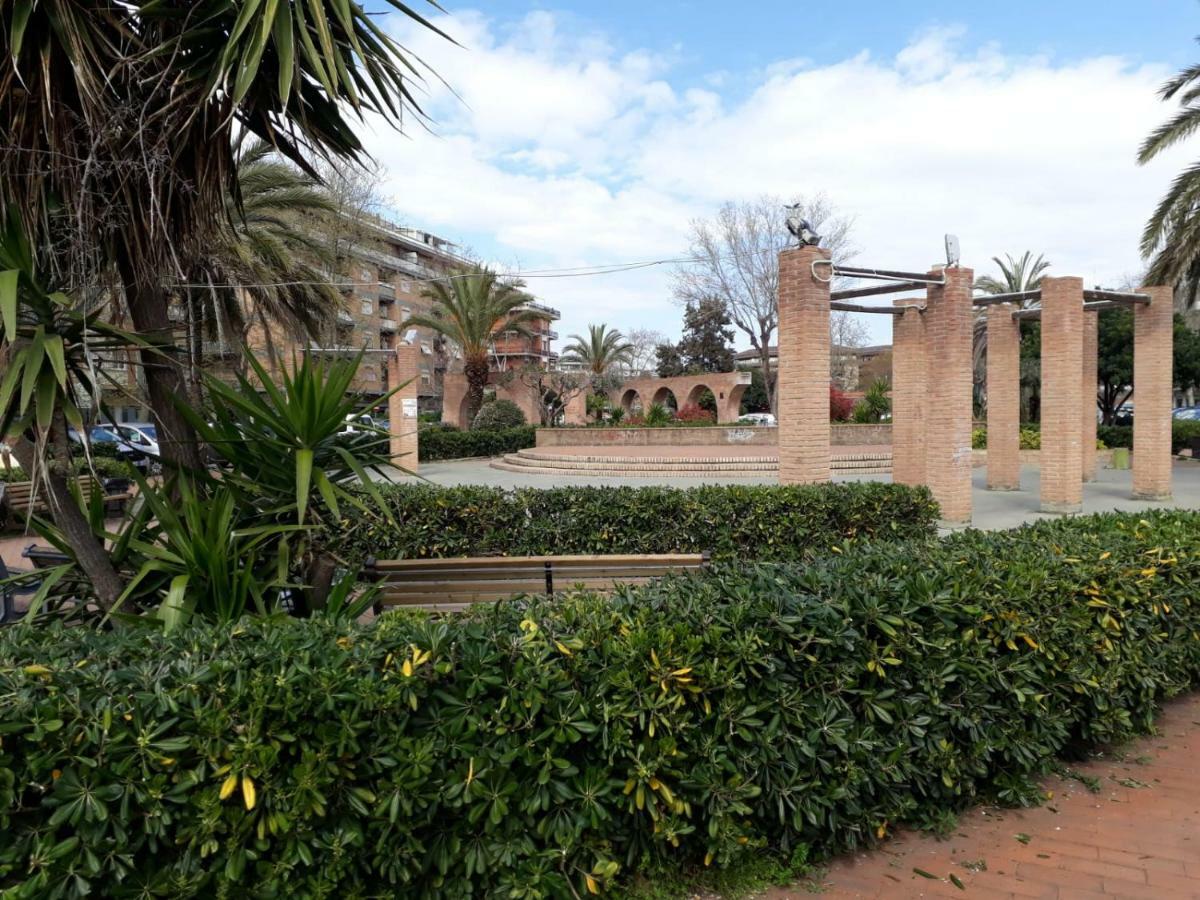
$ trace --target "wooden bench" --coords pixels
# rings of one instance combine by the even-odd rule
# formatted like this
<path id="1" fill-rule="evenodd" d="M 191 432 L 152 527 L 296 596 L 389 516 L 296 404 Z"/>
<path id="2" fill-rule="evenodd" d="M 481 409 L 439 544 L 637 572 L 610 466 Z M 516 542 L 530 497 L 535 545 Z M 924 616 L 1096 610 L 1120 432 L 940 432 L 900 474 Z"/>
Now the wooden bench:
<path id="1" fill-rule="evenodd" d="M 48 511 L 45 486 L 41 484 L 35 492 L 33 481 L 7 483 L 3 498 L 3 504 L 13 519 L 22 522 L 26 519 L 31 511 L 35 514 L 40 514 Z M 115 506 L 117 511 L 131 498 L 132 494 L 127 490 L 121 492 L 107 493 L 98 480 L 90 475 L 80 475 L 74 479 L 86 504 L 90 503 L 93 495 L 98 493 L 103 497 L 106 513 Z"/>
<path id="2" fill-rule="evenodd" d="M 519 594 L 547 594 L 578 587 L 604 592 L 610 591 L 618 584 L 640 584 L 673 572 L 700 569 L 708 565 L 709 554 L 630 555 L 578 555 L 391 560 L 368 559 L 364 577 L 382 584 L 376 603 L 377 612 L 383 607 L 400 606 L 442 611 L 460 610 L 474 603 L 493 602 Z"/>
<path id="3" fill-rule="evenodd" d="M 52 548 L 29 544 L 22 553 L 22 557 L 30 561 L 35 569 L 49 569 L 70 562 L 70 557 L 66 554 Z"/>

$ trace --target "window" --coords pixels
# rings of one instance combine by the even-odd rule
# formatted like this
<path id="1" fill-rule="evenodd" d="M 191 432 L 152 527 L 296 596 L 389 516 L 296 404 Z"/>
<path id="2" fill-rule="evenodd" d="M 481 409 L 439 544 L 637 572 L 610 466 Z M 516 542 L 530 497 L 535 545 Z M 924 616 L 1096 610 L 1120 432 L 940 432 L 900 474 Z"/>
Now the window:
<path id="1" fill-rule="evenodd" d="M 427 342 L 421 342 L 421 350 L 424 355 L 433 355 L 432 346 Z"/>
<path id="2" fill-rule="evenodd" d="M 371 315 L 373 312 L 373 302 L 369 299 L 363 299 L 361 302 L 361 313 L 364 315 Z"/>
<path id="3" fill-rule="evenodd" d="M 412 293 L 412 283 L 408 280 L 401 280 L 399 283 L 399 290 L 404 293 Z"/>

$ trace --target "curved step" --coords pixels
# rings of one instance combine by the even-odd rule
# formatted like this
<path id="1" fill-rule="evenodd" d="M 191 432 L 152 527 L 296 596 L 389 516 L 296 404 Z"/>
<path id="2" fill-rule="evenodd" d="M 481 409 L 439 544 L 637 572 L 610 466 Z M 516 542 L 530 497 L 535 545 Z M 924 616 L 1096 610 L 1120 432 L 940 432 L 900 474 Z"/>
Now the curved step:
<path id="1" fill-rule="evenodd" d="M 492 462 L 491 467 L 499 470 L 527 474 L 619 477 L 702 477 L 709 476 L 732 477 L 762 477 L 778 472 L 778 460 L 773 457 L 610 457 L 550 455 L 542 456 L 521 451 Z M 891 453 L 885 454 L 859 455 L 833 458 L 833 474 L 887 474 L 891 472 Z"/>

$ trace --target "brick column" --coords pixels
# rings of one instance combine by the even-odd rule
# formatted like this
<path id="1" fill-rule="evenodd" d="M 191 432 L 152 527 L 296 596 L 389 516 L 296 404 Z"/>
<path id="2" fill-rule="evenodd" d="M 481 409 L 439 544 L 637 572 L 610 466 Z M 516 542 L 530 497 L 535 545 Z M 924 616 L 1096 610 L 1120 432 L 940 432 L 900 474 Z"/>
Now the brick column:
<path id="1" fill-rule="evenodd" d="M 1041 449 L 1040 454 L 1041 510 L 1050 513 L 1076 513 L 1082 509 L 1082 384 L 1084 311 L 1083 306 L 1083 280 L 1077 277 L 1043 277 L 1041 284 Z"/>
<path id="2" fill-rule="evenodd" d="M 389 390 L 401 386 L 389 398 L 390 451 L 394 464 L 414 473 L 418 470 L 418 429 L 419 347 L 402 343 L 396 349 L 387 368 Z"/>
<path id="3" fill-rule="evenodd" d="M 1133 495 L 1134 499 L 1163 500 L 1171 498 L 1171 444 L 1173 389 L 1173 312 L 1172 291 L 1170 287 L 1146 287 L 1141 290 L 1151 296 L 1150 305 L 1137 305 L 1134 309 L 1134 382 Z"/>
<path id="4" fill-rule="evenodd" d="M 893 483 L 920 486 L 926 483 L 926 463 L 925 426 L 928 374 L 925 319 L 921 308 L 925 300 L 902 299 L 895 302 L 896 307 L 905 309 L 904 315 L 894 317 L 893 332 L 892 421 Z"/>
<path id="5" fill-rule="evenodd" d="M 1020 324 L 1013 317 L 1016 306 L 1010 302 L 987 306 L 987 365 L 986 378 L 987 400 L 987 486 L 989 490 L 1010 491 L 1020 490 Z"/>
<path id="6" fill-rule="evenodd" d="M 1082 481 L 1089 482 L 1096 480 L 1097 464 L 1097 400 L 1098 388 L 1098 328 L 1099 314 L 1094 312 L 1085 312 L 1083 322 L 1082 345 L 1082 377 L 1081 388 L 1082 410 L 1081 452 L 1082 462 Z"/>
<path id="7" fill-rule="evenodd" d="M 926 421 L 926 481 L 941 510 L 942 520 L 948 524 L 969 524 L 972 516 L 972 471 L 973 323 L 972 300 L 973 270 L 965 268 L 944 269 L 945 285 L 930 285 L 927 291 L 925 321 L 928 352 L 928 383 Z M 940 277 L 944 271 L 934 270 L 929 277 Z"/>
<path id="8" fill-rule="evenodd" d="M 565 425 L 586 425 L 588 420 L 586 409 L 587 399 L 591 391 L 586 389 L 569 398 L 563 412 Z"/>
<path id="9" fill-rule="evenodd" d="M 796 247 L 781 251 L 779 258 L 779 319 L 777 395 L 780 484 L 790 484 L 826 482 L 830 480 L 829 366 L 830 362 L 830 284 L 815 277 L 812 270 L 813 261 L 829 259 L 829 252 L 816 247 Z M 823 278 L 831 277 L 830 266 L 823 265 L 816 267 Z"/>

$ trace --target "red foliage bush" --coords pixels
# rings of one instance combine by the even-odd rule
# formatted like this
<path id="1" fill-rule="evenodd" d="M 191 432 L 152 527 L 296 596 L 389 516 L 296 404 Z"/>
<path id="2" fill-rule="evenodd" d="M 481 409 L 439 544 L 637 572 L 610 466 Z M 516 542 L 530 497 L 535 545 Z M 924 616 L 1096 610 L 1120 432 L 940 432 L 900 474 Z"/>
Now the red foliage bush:
<path id="1" fill-rule="evenodd" d="M 853 412 L 854 402 L 831 382 L 830 387 L 830 421 L 847 421 Z"/>
<path id="2" fill-rule="evenodd" d="M 716 416 L 713 412 L 703 409 L 695 404 L 688 404 L 678 411 L 675 416 L 676 420 L 681 422 L 696 423 L 704 422 L 711 423 L 716 423 Z"/>

